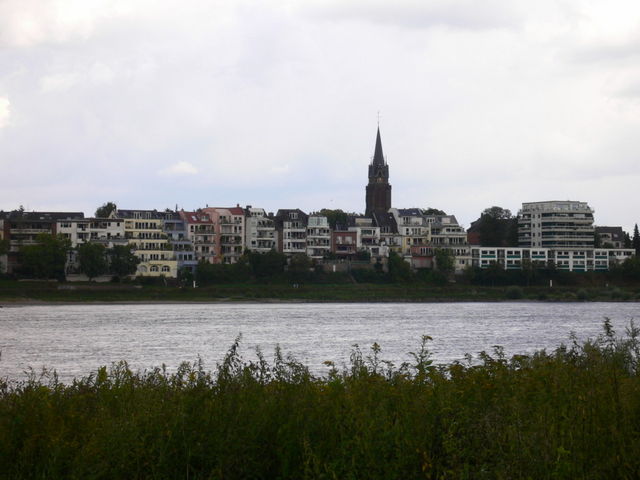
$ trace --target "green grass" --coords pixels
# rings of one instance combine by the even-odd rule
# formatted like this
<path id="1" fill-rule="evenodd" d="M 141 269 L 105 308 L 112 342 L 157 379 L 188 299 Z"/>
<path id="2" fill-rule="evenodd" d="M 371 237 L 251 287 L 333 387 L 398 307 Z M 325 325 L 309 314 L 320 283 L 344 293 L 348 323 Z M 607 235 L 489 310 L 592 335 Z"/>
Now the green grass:
<path id="1" fill-rule="evenodd" d="M 617 338 L 606 321 L 604 335 L 593 341 L 561 347 L 553 352 L 507 358 L 501 350 L 480 354 L 476 361 L 439 366 L 432 365 L 425 337 L 413 356 L 412 364 L 392 365 L 382 360 L 384 354 L 376 344 L 368 354 L 354 348 L 349 365 L 334 367 L 326 377 L 314 377 L 306 367 L 276 351 L 273 361 L 245 362 L 238 353 L 237 342 L 213 372 L 207 372 L 200 363 L 184 364 L 172 375 L 162 368 L 135 374 L 122 362 L 65 386 L 53 374 L 0 388 L 0 478 L 118 479 L 122 478 L 287 479 L 634 479 L 640 476 L 640 344 L 634 327 L 625 338 Z"/>
<path id="2" fill-rule="evenodd" d="M 195 289 L 153 285 L 76 283 L 60 284 L 53 282 L 18 282 L 0 280 L 0 302 L 21 302 L 38 301 L 61 302 L 121 302 L 136 301 L 145 302 L 168 301 L 180 302 L 243 301 L 385 302 L 398 301 L 501 301 L 513 299 L 561 301 L 637 301 L 640 297 L 640 288 L 636 286 L 606 287 L 587 287 L 565 286 L 552 288 L 536 286 L 529 287 L 499 286 L 492 287 L 460 284 L 434 285 L 416 282 L 405 284 L 301 284 L 297 289 L 290 284 L 262 284 L 250 283 L 215 285 Z"/>

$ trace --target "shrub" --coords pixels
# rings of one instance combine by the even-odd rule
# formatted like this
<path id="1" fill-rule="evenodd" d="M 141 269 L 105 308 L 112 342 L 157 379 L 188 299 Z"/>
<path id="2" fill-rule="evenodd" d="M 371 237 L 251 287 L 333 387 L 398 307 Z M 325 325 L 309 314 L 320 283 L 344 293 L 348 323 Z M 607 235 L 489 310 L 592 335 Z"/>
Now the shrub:
<path id="1" fill-rule="evenodd" d="M 524 294 L 522 288 L 518 286 L 513 285 L 506 288 L 505 295 L 507 299 L 519 299 L 523 298 Z"/>

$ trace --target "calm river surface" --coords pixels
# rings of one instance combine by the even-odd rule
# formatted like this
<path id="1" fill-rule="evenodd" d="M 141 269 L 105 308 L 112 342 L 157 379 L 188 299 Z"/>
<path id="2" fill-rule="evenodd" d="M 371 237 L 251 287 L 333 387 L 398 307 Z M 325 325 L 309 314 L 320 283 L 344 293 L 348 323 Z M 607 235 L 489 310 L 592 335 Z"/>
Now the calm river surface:
<path id="1" fill-rule="evenodd" d="M 236 337 L 242 333 L 241 350 L 245 358 L 254 359 L 257 345 L 270 360 L 277 345 L 319 374 L 328 372 L 324 360 L 331 360 L 340 365 L 348 360 L 352 344 L 359 344 L 364 352 L 376 341 L 382 346 L 382 359 L 399 363 L 410 360 L 408 352 L 418 350 L 422 334 L 433 336 L 431 348 L 435 363 L 445 363 L 501 345 L 509 356 L 518 353 L 529 353 L 542 348 L 551 349 L 569 341 L 570 333 L 575 332 L 580 339 L 593 338 L 601 332 L 603 319 L 608 316 L 621 335 L 632 318 L 640 325 L 640 303 L 528 303 L 486 303 L 310 304 L 196 304 L 9 306 L 0 309 L 0 377 L 15 380 L 24 379 L 27 368 L 32 366 L 38 373 L 44 366 L 56 370 L 63 381 L 86 375 L 102 366 L 125 359 L 133 369 L 146 369 L 165 364 L 172 371 L 183 361 L 194 362 L 200 355 L 207 369 L 214 369 Z"/>

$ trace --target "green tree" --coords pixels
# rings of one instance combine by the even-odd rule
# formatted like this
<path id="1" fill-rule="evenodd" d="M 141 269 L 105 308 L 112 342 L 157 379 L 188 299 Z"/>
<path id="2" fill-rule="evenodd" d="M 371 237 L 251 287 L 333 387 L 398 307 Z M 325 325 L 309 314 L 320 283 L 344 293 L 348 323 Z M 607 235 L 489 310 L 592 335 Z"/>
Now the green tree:
<path id="1" fill-rule="evenodd" d="M 632 247 L 633 249 L 634 247 L 636 256 L 640 256 L 640 233 L 638 228 L 638 224 L 636 223 L 634 227 L 634 229 L 632 241 Z"/>
<path id="2" fill-rule="evenodd" d="M 422 211 L 423 215 L 435 215 L 433 216 L 442 215 L 446 215 L 446 213 L 442 210 L 441 210 L 434 208 L 428 207 L 430 208 L 424 209 Z"/>
<path id="3" fill-rule="evenodd" d="M 135 256 L 130 245 L 117 245 L 107 251 L 109 258 L 109 271 L 119 279 L 135 273 L 140 262 L 139 258 Z"/>
<path id="4" fill-rule="evenodd" d="M 305 254 L 300 253 L 292 256 L 289 261 L 288 270 L 290 277 L 293 281 L 299 281 L 306 280 L 310 275 L 310 270 L 312 266 L 311 259 Z"/>
<path id="5" fill-rule="evenodd" d="M 346 225 L 348 221 L 348 214 L 340 209 L 330 209 L 322 208 L 319 213 L 327 218 L 329 224 L 331 229 L 335 230 L 337 225 Z"/>
<path id="6" fill-rule="evenodd" d="M 402 257 L 395 252 L 391 251 L 389 254 L 388 263 L 388 275 L 391 282 L 396 283 L 405 283 L 413 280 L 414 276 L 410 266 Z"/>
<path id="7" fill-rule="evenodd" d="M 262 279 L 279 275 L 283 273 L 287 261 L 285 255 L 276 251 L 275 249 L 272 249 L 268 252 L 264 253 L 254 252 L 252 251 L 248 252 L 248 259 L 249 265 L 254 276 Z"/>
<path id="8" fill-rule="evenodd" d="M 492 206 L 484 210 L 481 214 L 480 218 L 475 222 L 473 228 L 477 229 L 480 237 L 480 244 L 483 246 L 518 246 L 518 240 L 517 234 L 518 224 L 517 217 L 514 217 L 509 210 L 498 206 Z"/>
<path id="9" fill-rule="evenodd" d="M 450 250 L 442 249 L 435 249 L 435 268 L 446 276 L 449 276 L 454 273 L 455 267 L 455 257 Z"/>
<path id="10" fill-rule="evenodd" d="M 108 218 L 113 212 L 117 210 L 117 205 L 113 202 L 108 202 L 99 207 L 98 207 L 95 213 L 95 217 L 98 218 Z"/>
<path id="11" fill-rule="evenodd" d="M 20 251 L 22 267 L 26 273 L 38 278 L 45 278 L 43 279 L 56 278 L 60 280 L 65 280 L 65 270 L 67 259 L 67 255 L 71 247 L 70 240 L 61 235 L 55 235 L 43 233 L 38 235 L 36 239 L 37 244 L 23 246 Z"/>
<path id="12" fill-rule="evenodd" d="M 5 239 L 0 239 L 0 256 L 2 256 L 8 253 L 9 251 L 10 245 L 9 240 Z M 3 269 L 2 263 L 1 262 L 0 265 L 0 273 Z"/>
<path id="13" fill-rule="evenodd" d="M 95 243 L 83 243 L 77 247 L 78 257 L 80 269 L 90 280 L 107 272 L 108 268 L 108 263 L 105 255 L 106 251 L 105 247 L 103 245 Z"/>

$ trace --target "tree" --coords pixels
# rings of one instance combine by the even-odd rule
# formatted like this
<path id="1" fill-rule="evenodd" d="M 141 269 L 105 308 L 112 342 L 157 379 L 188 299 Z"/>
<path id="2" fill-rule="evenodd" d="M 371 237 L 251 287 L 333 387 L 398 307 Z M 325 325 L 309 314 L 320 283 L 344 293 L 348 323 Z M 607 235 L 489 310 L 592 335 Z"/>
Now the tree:
<path id="1" fill-rule="evenodd" d="M 290 259 L 288 267 L 288 271 L 292 280 L 297 281 L 305 280 L 309 275 L 312 264 L 311 259 L 305 254 L 301 253 L 293 255 Z"/>
<path id="2" fill-rule="evenodd" d="M 518 219 L 511 214 L 510 210 L 495 206 L 484 209 L 479 219 L 474 222 L 469 230 L 478 232 L 481 246 L 518 246 Z"/>
<path id="3" fill-rule="evenodd" d="M 514 218 L 510 210 L 497 206 L 493 206 L 488 208 L 487 208 L 482 212 L 481 216 L 486 216 L 490 217 L 494 219 L 509 219 Z"/>
<path id="4" fill-rule="evenodd" d="M 67 255 L 71 247 L 70 240 L 61 235 L 55 235 L 43 233 L 38 235 L 36 239 L 37 244 L 23 246 L 20 251 L 21 253 L 21 260 L 24 271 L 36 278 L 41 278 L 45 279 L 54 278 L 61 280 L 65 280 L 65 270 L 67 259 Z"/>
<path id="5" fill-rule="evenodd" d="M 345 226 L 348 221 L 348 214 L 340 209 L 330 209 L 322 208 L 319 213 L 327 218 L 329 224 L 332 230 L 335 230 L 337 225 Z"/>
<path id="6" fill-rule="evenodd" d="M 117 210 L 117 205 L 113 202 L 107 202 L 97 209 L 95 213 L 95 217 L 98 218 L 106 218 L 110 217 L 111 214 Z"/>
<path id="7" fill-rule="evenodd" d="M 77 247 L 78 257 L 80 265 L 80 269 L 90 280 L 107 272 L 108 268 L 108 264 L 105 255 L 106 250 L 103 245 L 95 243 L 83 243 Z"/>
<path id="8" fill-rule="evenodd" d="M 632 241 L 632 247 L 633 249 L 634 247 L 636 256 L 640 256 L 640 233 L 638 228 L 638 224 L 636 222 L 634 229 L 634 231 Z"/>
<path id="9" fill-rule="evenodd" d="M 5 239 L 0 239 L 0 256 L 2 256 L 8 253 L 9 252 L 10 244 L 9 240 Z M 0 273 L 2 270 L 2 265 L 0 262 Z"/>
<path id="10" fill-rule="evenodd" d="M 410 266 L 402 257 L 392 250 L 389 254 L 388 263 L 389 280 L 394 283 L 403 283 L 408 282 L 414 279 L 414 276 Z"/>
<path id="11" fill-rule="evenodd" d="M 135 273 L 137 269 L 137 265 L 140 263 L 140 259 L 134 255 L 130 245 L 122 246 L 124 245 L 117 245 L 110 249 L 109 249 L 107 253 L 109 257 L 109 271 L 119 279 Z"/>
<path id="12" fill-rule="evenodd" d="M 252 251 L 248 252 L 248 261 L 253 275 L 258 278 L 266 278 L 282 274 L 287 261 L 285 255 L 276 251 L 275 249 L 272 249 L 268 252 L 264 253 L 254 252 Z"/>
<path id="13" fill-rule="evenodd" d="M 435 216 L 442 215 L 446 215 L 446 213 L 442 210 L 437 209 L 429 207 L 430 208 L 424 209 L 422 211 L 423 215 L 431 216 L 431 215 Z"/>
<path id="14" fill-rule="evenodd" d="M 455 257 L 450 250 L 442 249 L 435 249 L 435 264 L 436 270 L 442 272 L 445 276 L 449 276 L 454 273 L 455 267 Z"/>

